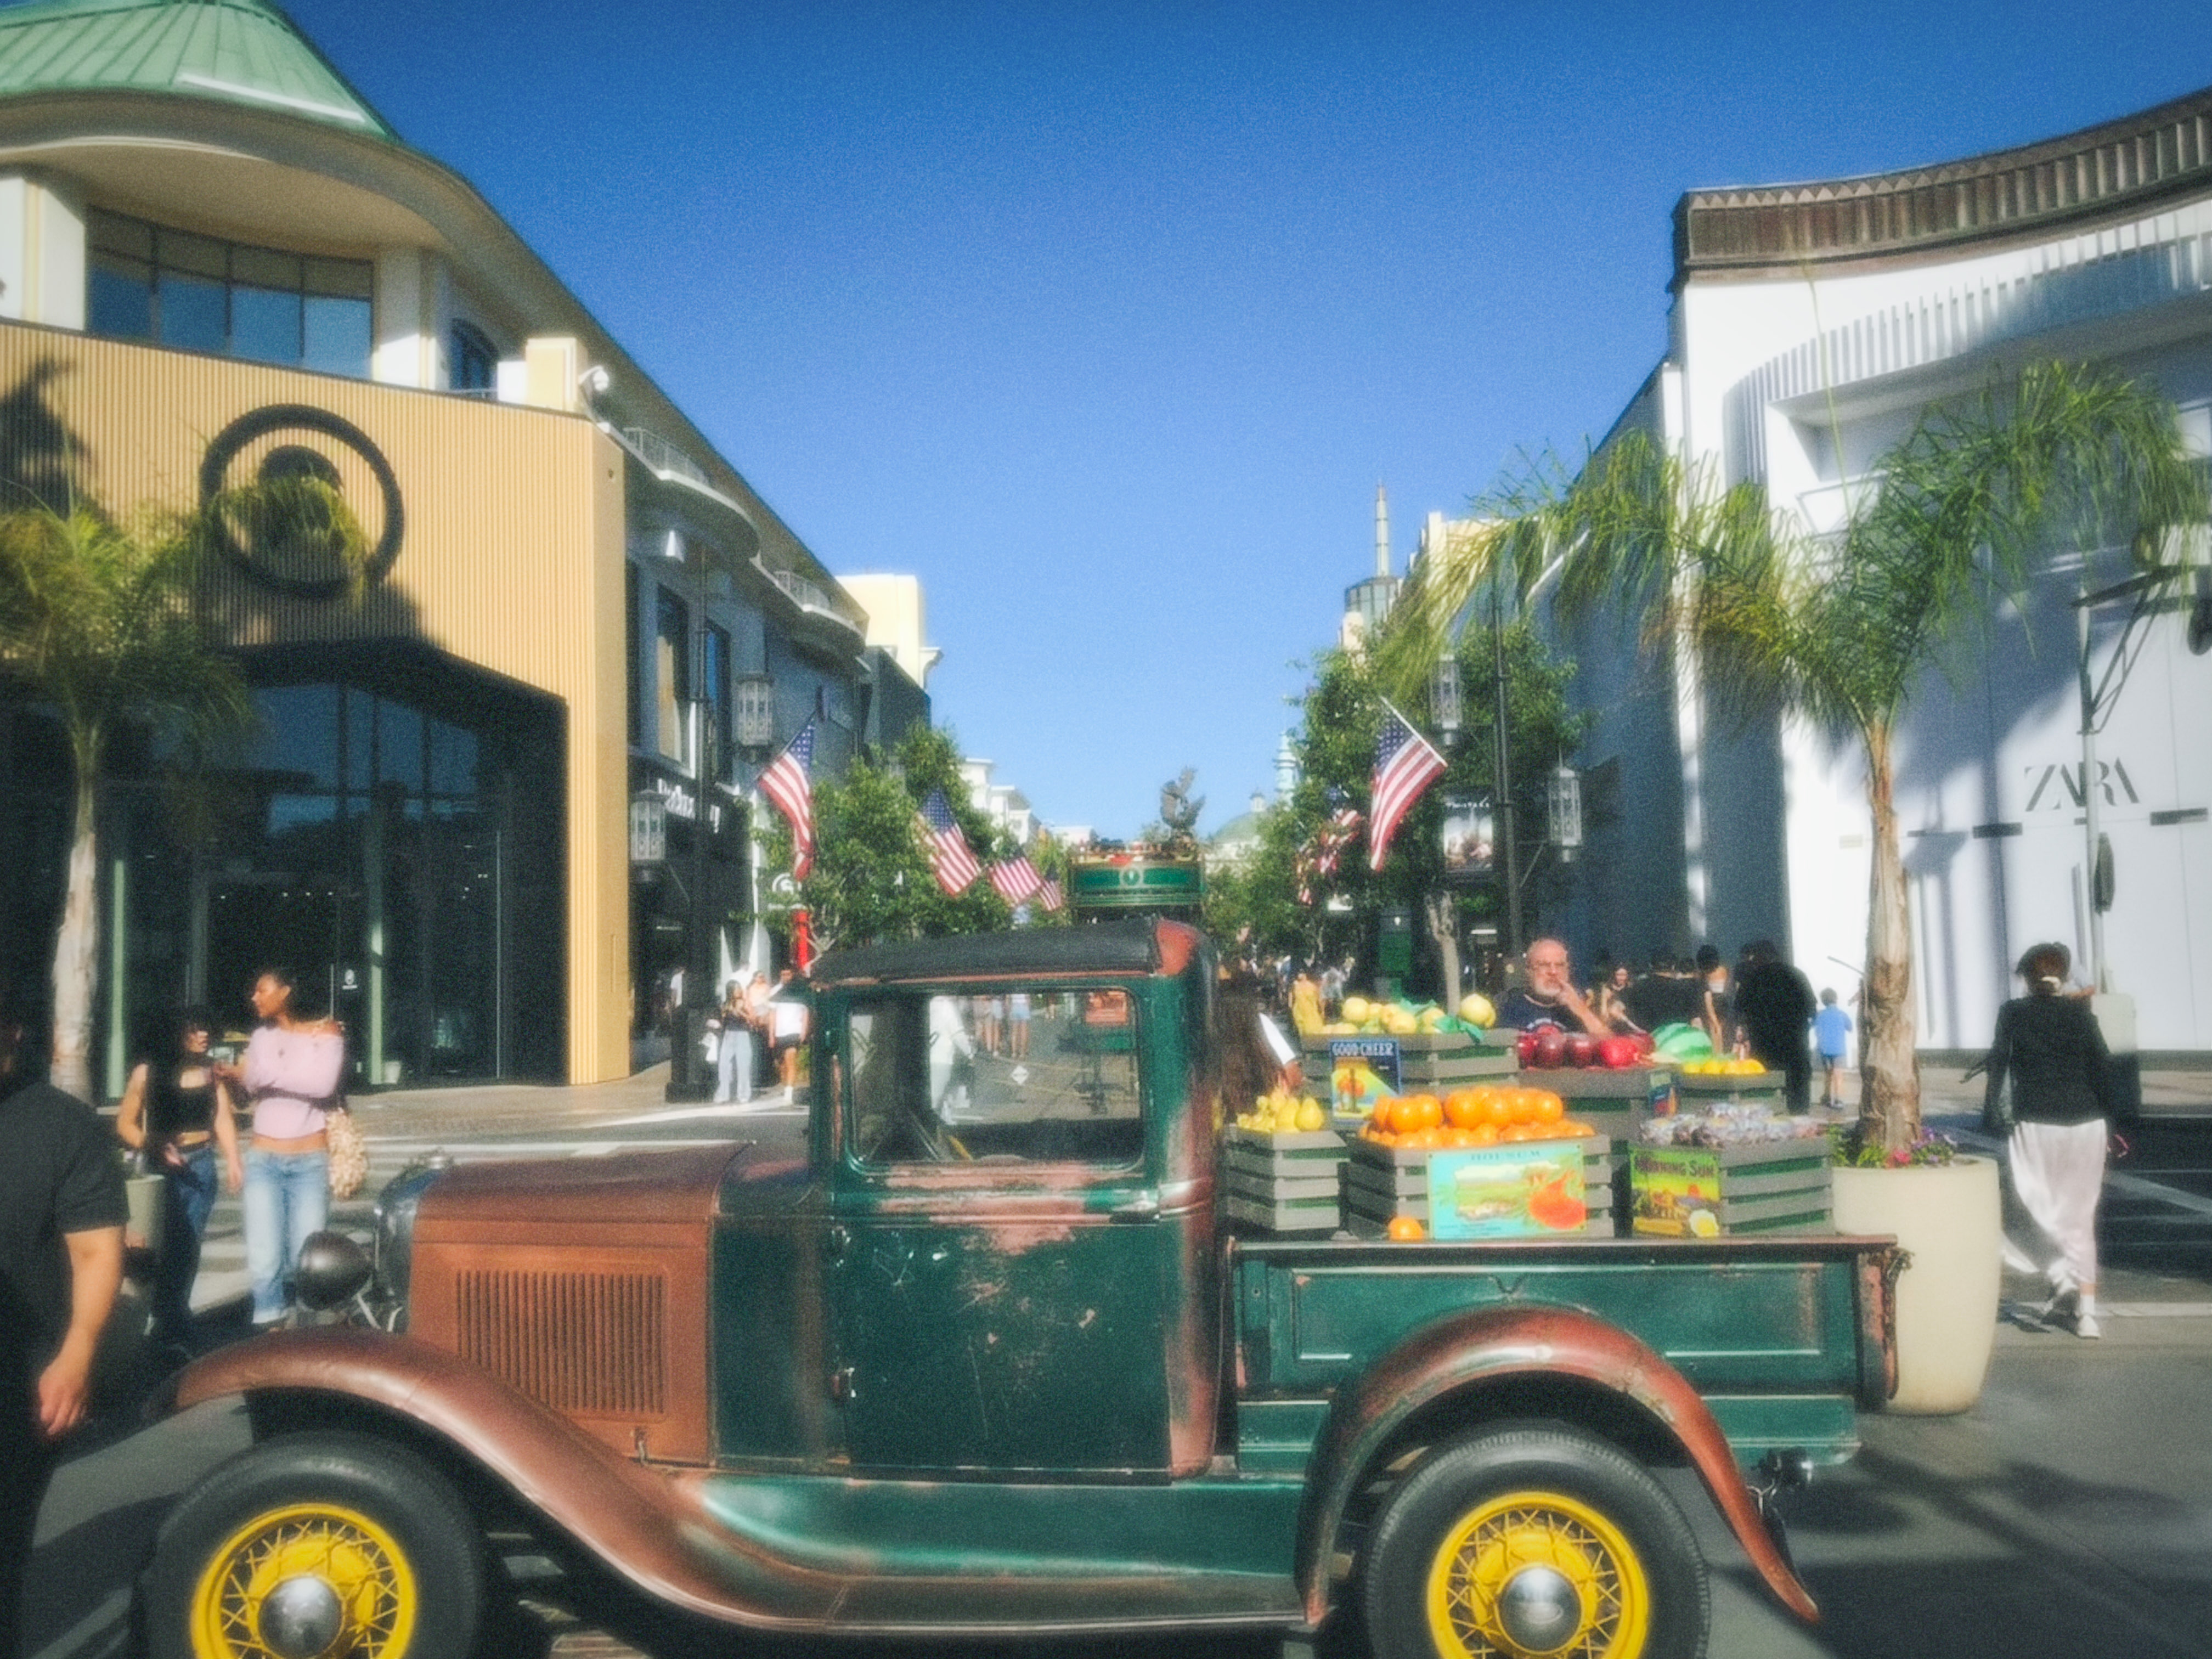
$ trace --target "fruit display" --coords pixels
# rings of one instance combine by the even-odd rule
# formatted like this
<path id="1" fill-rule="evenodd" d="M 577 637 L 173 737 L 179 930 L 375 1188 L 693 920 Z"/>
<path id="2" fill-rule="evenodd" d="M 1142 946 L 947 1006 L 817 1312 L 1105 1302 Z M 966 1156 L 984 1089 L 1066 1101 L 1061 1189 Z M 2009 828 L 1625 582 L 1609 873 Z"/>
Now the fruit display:
<path id="1" fill-rule="evenodd" d="M 1708 1057 L 1684 1061 L 1677 1067 L 1682 1076 L 1759 1076 L 1767 1074 L 1768 1069 L 1759 1059 L 1747 1057 Z"/>
<path id="2" fill-rule="evenodd" d="M 1590 1125 L 1567 1116 L 1564 1101 L 1556 1092 L 1535 1088 L 1484 1085 L 1454 1091 L 1443 1097 L 1422 1092 L 1381 1098 L 1376 1103 L 1359 1138 L 1381 1146 L 1413 1150 L 1462 1149 L 1525 1141 L 1589 1138 L 1599 1133 Z"/>
<path id="3" fill-rule="evenodd" d="M 1237 1127 L 1264 1134 L 1283 1134 L 1318 1132 L 1328 1128 L 1328 1114 L 1319 1100 L 1310 1096 L 1297 1096 L 1279 1086 L 1270 1093 L 1255 1097 L 1252 1110 L 1238 1115 L 1234 1121 Z"/>
<path id="4" fill-rule="evenodd" d="M 1471 996 L 1462 1002 L 1462 1013 L 1455 1015 L 1433 1001 L 1418 1004 L 1405 1000 L 1381 1001 L 1354 995 L 1343 1000 L 1339 1019 L 1321 1027 L 1318 1036 L 1407 1036 L 1462 1034 L 1480 1030 L 1488 1023 L 1468 1020 L 1464 1012 L 1473 1005 L 1480 1005 L 1478 1012 L 1494 1018 L 1494 1012 L 1486 1000 Z"/>
<path id="5" fill-rule="evenodd" d="M 1568 1031 L 1548 1026 L 1525 1030 L 1517 1034 L 1516 1047 L 1520 1065 L 1525 1069 L 1607 1068 L 1629 1069 L 1650 1064 L 1654 1053 L 1653 1039 L 1643 1034 L 1619 1035 L 1598 1038 L 1580 1031 Z"/>
<path id="6" fill-rule="evenodd" d="M 1636 1235 L 1694 1238 L 1762 1231 L 1824 1231 L 1832 1228 L 1827 1149 L 1824 1135 L 1800 1133 L 1788 1119 L 1772 1133 L 1747 1110 L 1729 1115 L 1697 1114 L 1692 1133 L 1710 1138 L 1680 1144 L 1637 1146 L 1629 1155 L 1632 1230 Z"/>
<path id="7" fill-rule="evenodd" d="M 1717 1148 L 1790 1141 L 1815 1141 L 1823 1139 L 1826 1126 L 1819 1120 L 1778 1114 L 1763 1103 L 1723 1102 L 1705 1109 L 1649 1120 L 1638 1127 L 1637 1139 L 1644 1146 L 1671 1146 Z"/>

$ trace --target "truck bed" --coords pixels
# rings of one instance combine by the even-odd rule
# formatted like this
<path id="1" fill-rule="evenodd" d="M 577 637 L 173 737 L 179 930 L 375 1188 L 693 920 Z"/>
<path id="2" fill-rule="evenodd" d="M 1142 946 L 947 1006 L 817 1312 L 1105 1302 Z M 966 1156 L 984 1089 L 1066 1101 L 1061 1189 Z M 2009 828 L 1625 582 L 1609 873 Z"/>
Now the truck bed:
<path id="1" fill-rule="evenodd" d="M 1856 1451 L 1855 1407 L 1887 1399 L 1884 1271 L 1892 1240 L 1822 1233 L 1695 1240 L 1587 1237 L 1455 1243 L 1236 1238 L 1230 1248 L 1241 1369 L 1239 1463 L 1255 1474 L 1304 1467 L 1334 1392 L 1419 1328 L 1452 1313 L 1494 1306 L 1534 1305 L 1581 1310 L 1629 1332 L 1667 1360 L 1704 1395 L 1741 1462 L 1748 1468 L 1771 1449 L 1802 1448 L 1815 1463 L 1839 1463 Z"/>

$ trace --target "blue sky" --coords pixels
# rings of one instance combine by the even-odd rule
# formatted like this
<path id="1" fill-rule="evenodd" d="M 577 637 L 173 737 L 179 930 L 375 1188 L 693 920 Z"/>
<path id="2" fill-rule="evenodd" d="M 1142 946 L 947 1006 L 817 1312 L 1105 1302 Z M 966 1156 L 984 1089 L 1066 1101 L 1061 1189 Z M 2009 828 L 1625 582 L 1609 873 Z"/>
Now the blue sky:
<path id="1" fill-rule="evenodd" d="M 1155 812 L 1159 782 L 1194 765 L 1210 830 L 1267 787 L 1303 659 L 1333 640 L 1345 586 L 1370 568 L 1374 487 L 1389 485 L 1398 569 L 1427 510 L 1457 511 L 1523 447 L 1575 448 L 1607 427 L 1663 349 L 1674 201 L 1686 187 L 1824 178 L 1942 161 L 2091 125 L 2212 83 L 2212 29 L 2200 4 L 1974 0 L 1844 7 L 1052 3 L 473 5 L 292 0 L 291 13 L 405 138 L 462 172 L 500 209 L 833 571 L 907 570 L 922 577 L 943 660 L 930 683 L 938 717 L 1054 822 L 1129 834 Z"/>

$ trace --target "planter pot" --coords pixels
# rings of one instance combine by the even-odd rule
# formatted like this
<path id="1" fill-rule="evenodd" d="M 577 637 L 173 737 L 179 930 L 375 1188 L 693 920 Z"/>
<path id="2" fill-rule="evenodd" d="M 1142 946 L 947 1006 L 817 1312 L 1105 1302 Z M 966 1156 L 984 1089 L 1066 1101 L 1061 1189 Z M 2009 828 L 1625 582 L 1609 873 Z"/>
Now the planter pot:
<path id="1" fill-rule="evenodd" d="M 1832 1170 L 1834 1224 L 1840 1233 L 1894 1236 L 1912 1259 L 1898 1280 L 1896 1316 L 1899 1387 L 1887 1409 L 1904 1413 L 1939 1414 L 1967 1411 L 1979 1396 L 1993 1347 L 2001 1288 L 2001 1213 L 1998 1165 L 1987 1158 L 1960 1158 L 1949 1165 L 1898 1169 L 1837 1167 Z"/>

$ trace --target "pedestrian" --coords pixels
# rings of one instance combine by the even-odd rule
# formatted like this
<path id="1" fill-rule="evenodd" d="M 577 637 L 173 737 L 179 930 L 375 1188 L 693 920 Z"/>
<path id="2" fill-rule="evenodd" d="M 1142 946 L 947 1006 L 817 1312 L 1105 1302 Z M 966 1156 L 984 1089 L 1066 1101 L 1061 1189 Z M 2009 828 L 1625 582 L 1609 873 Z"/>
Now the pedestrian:
<path id="1" fill-rule="evenodd" d="M 220 1181 L 234 1194 L 243 1188 L 244 1167 L 235 1127 L 235 1103 L 229 1085 L 218 1074 L 210 1055 L 212 1020 L 205 1010 L 188 1007 L 177 1016 L 167 1051 L 141 1062 L 131 1072 L 118 1110 L 115 1132 L 125 1145 L 142 1153 L 148 1169 L 163 1179 L 162 1226 L 152 1289 L 155 1340 L 188 1354 L 196 1346 L 190 1298 L 199 1266 L 202 1243 Z"/>
<path id="2" fill-rule="evenodd" d="M 1613 963 L 1600 976 L 1592 1001 L 1600 1019 L 1612 1033 L 1627 1035 L 1641 1032 L 1647 1029 L 1630 1012 L 1631 971 L 1626 963 Z"/>
<path id="3" fill-rule="evenodd" d="M 127 1206 L 112 1140 L 89 1106 L 26 1074 L 29 1024 L 15 999 L 0 988 L 0 1656 L 19 1653 L 21 1589 L 41 1502 L 65 1438 L 84 1416 L 97 1345 L 120 1285 Z"/>
<path id="4" fill-rule="evenodd" d="M 939 994 L 929 999 L 927 1024 L 928 1085 L 932 1109 L 942 1123 L 951 1123 L 969 1105 L 968 1079 L 972 1077 L 976 1043 L 967 1030 L 962 1013 L 963 1000 Z"/>
<path id="5" fill-rule="evenodd" d="M 1699 985 L 1699 1011 L 1695 1019 L 1705 1028 L 1716 1054 L 1726 1055 L 1733 1051 L 1734 1036 L 1731 988 L 1729 972 L 1717 948 L 1709 943 L 1698 948 L 1693 969 Z"/>
<path id="6" fill-rule="evenodd" d="M 1611 1034 L 1573 982 L 1567 946 L 1558 939 L 1539 938 L 1526 951 L 1527 984 L 1509 991 L 1497 1004 L 1497 1023 L 1519 1030 L 1530 1030 L 1549 1025 L 1601 1037 Z"/>
<path id="7" fill-rule="evenodd" d="M 1293 1029 L 1303 1036 L 1318 1033 L 1324 1023 L 1322 1009 L 1320 987 L 1308 969 L 1301 965 L 1291 982 L 1289 1001 L 1289 1012 Z"/>
<path id="8" fill-rule="evenodd" d="M 295 1010 L 296 987 L 289 970 L 271 967 L 257 976 L 248 999 L 260 1024 L 251 1037 L 235 1074 L 222 1073 L 241 1091 L 251 1114 L 251 1139 L 245 1158 L 243 1217 L 253 1323 L 259 1329 L 271 1328 L 291 1316 L 293 1269 L 302 1243 L 327 1224 L 330 1197 L 327 1117 L 337 1103 L 344 1062 L 343 1029 L 331 1019 L 304 1018 Z"/>
<path id="9" fill-rule="evenodd" d="M 794 970 L 787 965 L 781 970 L 775 991 L 767 1007 L 772 1053 L 784 1102 L 788 1103 L 794 1098 L 799 1059 L 808 1033 L 809 1008 L 794 981 Z"/>
<path id="10" fill-rule="evenodd" d="M 2106 1043 L 2087 1003 L 2064 994 L 2070 956 L 2064 945 L 2051 942 L 2029 948 L 2016 968 L 2029 993 L 2002 1006 L 1987 1060 L 1983 1127 L 2009 1137 L 2008 1164 L 2016 1195 L 2040 1237 L 2033 1252 L 2006 1236 L 2003 1258 L 2015 1271 L 2042 1273 L 2053 1292 L 2038 1311 L 2045 1320 L 2070 1316 L 2077 1336 L 2099 1338 L 2095 1218 L 2103 1187 L 2111 1100 Z"/>
<path id="11" fill-rule="evenodd" d="M 732 975 L 725 988 L 725 996 L 716 1013 L 716 1087 L 712 1103 L 750 1104 L 754 1094 L 752 1032 L 749 1019 L 743 975 Z"/>
<path id="12" fill-rule="evenodd" d="M 1007 1028 L 1011 1058 L 1018 1062 L 1026 1060 L 1030 1051 L 1030 1037 L 1032 1008 L 1030 993 L 1013 992 L 1007 995 Z"/>
<path id="13" fill-rule="evenodd" d="M 1814 1017 L 1816 1042 L 1822 1060 L 1824 1080 L 1823 1108 L 1833 1109 L 1839 1105 L 1838 1075 L 1848 1052 L 1849 1037 L 1854 1025 L 1850 1016 L 1838 1004 L 1838 993 L 1832 988 L 1824 988 L 1820 994 L 1820 1006 Z"/>
<path id="14" fill-rule="evenodd" d="M 1325 1021 L 1338 1018 L 1348 981 L 1350 965 L 1348 959 L 1342 963 L 1331 962 L 1323 970 L 1319 983 Z"/>
<path id="15" fill-rule="evenodd" d="M 1799 969 L 1782 960 L 1775 943 L 1764 938 L 1746 945 L 1733 1001 L 1741 1036 L 1752 1056 L 1771 1069 L 1784 1073 L 1788 1110 L 1800 1115 L 1810 1109 L 1810 1065 L 1808 1035 L 1817 1006 L 1809 981 Z"/>

